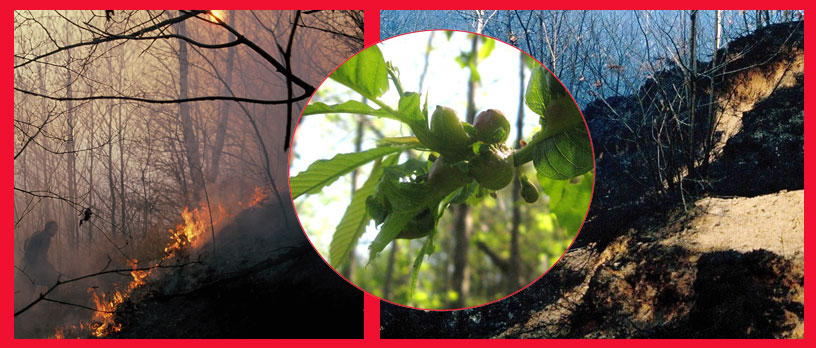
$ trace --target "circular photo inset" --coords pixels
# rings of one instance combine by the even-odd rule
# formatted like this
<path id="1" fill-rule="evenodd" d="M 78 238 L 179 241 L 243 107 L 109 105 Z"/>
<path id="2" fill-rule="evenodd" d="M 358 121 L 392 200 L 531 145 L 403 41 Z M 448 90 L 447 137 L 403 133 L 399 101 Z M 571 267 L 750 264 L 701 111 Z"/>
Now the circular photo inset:
<path id="1" fill-rule="evenodd" d="M 509 296 L 542 276 L 567 250 L 583 223 L 592 195 L 594 162 L 590 139 L 579 108 L 560 82 L 544 66 L 509 44 L 476 34 L 451 31 L 425 31 L 395 37 L 363 50 L 335 70 L 319 88 L 304 111 L 296 130 L 290 172 L 290 188 L 299 219 L 314 247 L 339 274 L 363 290 L 395 304 L 424 309 L 457 309 L 482 305 Z"/>

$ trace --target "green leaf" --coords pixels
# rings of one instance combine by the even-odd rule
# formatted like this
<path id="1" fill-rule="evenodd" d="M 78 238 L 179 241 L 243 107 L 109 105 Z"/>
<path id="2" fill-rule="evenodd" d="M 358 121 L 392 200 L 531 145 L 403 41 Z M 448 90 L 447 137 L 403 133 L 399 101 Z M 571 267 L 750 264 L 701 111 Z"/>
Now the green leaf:
<path id="1" fill-rule="evenodd" d="M 410 146 L 415 148 L 417 147 L 421 147 L 422 145 L 416 137 L 410 136 L 405 136 L 401 137 L 385 137 L 381 138 L 376 141 L 377 146 L 390 146 L 395 145 Z"/>
<path id="2" fill-rule="evenodd" d="M 362 51 L 347 61 L 336 70 L 331 76 L 332 79 L 356 91 L 369 99 L 373 99 L 382 95 L 389 87 L 386 64 L 379 48 L 375 45 Z"/>
<path id="3" fill-rule="evenodd" d="M 437 230 L 434 228 L 424 242 L 422 247 L 418 253 L 413 263 L 412 268 L 410 280 L 410 289 L 409 293 L 411 298 L 412 298 L 415 289 L 419 271 L 426 255 L 431 255 L 434 250 L 434 238 L 436 234 Z"/>
<path id="4" fill-rule="evenodd" d="M 564 180 L 583 174 L 592 169 L 594 163 L 589 137 L 578 107 L 560 83 L 542 66 L 538 66 L 533 72 L 527 87 L 525 98 L 525 102 L 530 109 L 541 116 L 542 130 L 534 136 L 528 147 L 517 153 L 516 160 L 520 163 L 529 160 L 531 154 L 538 174 L 550 178 Z"/>
<path id="5" fill-rule="evenodd" d="M 420 95 L 413 92 L 407 92 L 400 98 L 397 112 L 406 118 L 405 123 L 409 125 L 417 138 L 424 145 L 429 148 L 434 149 L 439 148 L 431 136 L 428 124 L 427 118 L 420 107 Z"/>
<path id="6" fill-rule="evenodd" d="M 357 153 L 339 154 L 328 160 L 319 160 L 314 162 L 304 171 L 295 176 L 290 179 L 290 188 L 294 200 L 304 194 L 313 194 L 335 181 L 340 177 L 369 162 L 389 154 L 402 152 L 410 147 L 405 146 L 397 146 L 393 147 L 378 147 Z"/>
<path id="7" fill-rule="evenodd" d="M 583 174 L 592 169 L 594 164 L 591 146 L 588 134 L 582 122 L 581 124 L 571 129 L 544 138 L 544 140 L 527 146 L 535 146 L 533 149 L 533 161 L 538 174 L 549 178 L 562 180 L 567 179 Z"/>
<path id="8" fill-rule="evenodd" d="M 427 94 L 426 92 L 425 98 L 422 109 L 422 112 L 425 120 L 427 120 L 429 118 L 428 113 L 428 98 L 430 90 L 430 88 Z"/>
<path id="9" fill-rule="evenodd" d="M 385 195 L 392 207 L 392 211 L 409 212 L 417 213 L 423 209 L 435 198 L 430 187 L 424 183 L 403 180 L 412 176 L 425 174 L 421 172 L 411 173 L 406 172 L 406 167 L 392 166 L 384 170 L 384 174 L 377 187 L 377 191 Z M 412 163 L 409 159 L 403 166 Z"/>
<path id="10" fill-rule="evenodd" d="M 495 47 L 496 40 L 491 38 L 483 37 L 482 44 L 479 48 L 478 55 L 478 61 L 477 63 L 482 61 L 488 57 L 492 52 Z"/>
<path id="11" fill-rule="evenodd" d="M 435 227 L 427 237 L 420 251 L 414 261 L 411 274 L 410 285 L 410 296 L 412 297 L 415 289 L 419 271 L 423 262 L 425 255 L 430 255 L 435 251 L 434 239 L 438 231 Z M 449 194 L 442 200 L 431 205 L 435 207 L 436 214 L 434 222 L 435 226 L 438 225 L 440 219 L 444 213 L 445 210 L 459 194 L 457 190 Z M 466 185 L 463 190 L 472 185 Z"/>
<path id="12" fill-rule="evenodd" d="M 551 74 L 542 67 L 538 67 L 533 73 L 529 82 L 525 97 L 527 105 L 535 112 L 541 116 L 540 120 L 543 136 L 548 137 L 577 127 L 583 124 L 583 120 L 579 109 L 577 105 L 561 83 Z"/>
<path id="13" fill-rule="evenodd" d="M 527 67 L 528 69 L 533 70 L 538 67 L 542 65 L 532 57 L 521 50 L 520 53 L 524 58 L 524 63 Z"/>
<path id="14" fill-rule="evenodd" d="M 462 52 L 460 55 L 455 58 L 455 60 L 460 66 L 460 67 L 464 69 L 468 64 L 469 58 L 469 54 Z"/>
<path id="15" fill-rule="evenodd" d="M 361 114 L 400 120 L 395 116 L 387 111 L 380 109 L 376 109 L 362 102 L 353 100 L 349 100 L 340 104 L 330 105 L 320 102 L 311 103 L 303 110 L 303 116 L 314 115 L 319 114 L 338 113 Z"/>
<path id="16" fill-rule="evenodd" d="M 544 116 L 550 99 L 549 77 L 551 74 L 544 67 L 539 65 L 532 72 L 525 94 L 525 103 L 532 111 L 539 115 Z"/>
<path id="17" fill-rule="evenodd" d="M 569 182 L 568 180 L 562 180 L 552 179 L 542 175 L 537 175 L 542 191 L 545 195 L 549 197 L 549 204 L 550 210 L 557 206 L 563 196 L 564 190 L 568 186 Z"/>
<path id="18" fill-rule="evenodd" d="M 399 212 L 395 211 L 388 215 L 381 228 L 379 233 L 369 247 L 369 263 L 371 263 L 377 256 L 403 229 L 414 216 L 414 212 Z"/>
<path id="19" fill-rule="evenodd" d="M 330 264 L 335 268 L 341 267 L 347 263 L 350 252 L 356 245 L 365 228 L 370 218 L 366 213 L 366 199 L 373 194 L 378 181 L 382 175 L 384 167 L 390 166 L 396 164 L 399 158 L 399 154 L 393 154 L 386 158 L 380 163 L 376 163 L 373 168 L 370 175 L 362 186 L 353 193 L 351 201 L 338 225 L 333 235 L 329 250 L 330 260 Z"/>
<path id="20" fill-rule="evenodd" d="M 398 110 L 401 115 L 405 116 L 410 125 L 413 123 L 421 124 L 419 123 L 425 124 L 427 129 L 427 121 L 420 107 L 420 94 L 413 92 L 407 92 L 399 99 Z"/>
<path id="21" fill-rule="evenodd" d="M 455 204 L 464 203 L 469 197 L 475 193 L 477 186 L 477 182 L 474 181 L 456 190 L 452 195 L 450 201 L 451 204 Z"/>
<path id="22" fill-rule="evenodd" d="M 590 200 L 594 181 L 592 172 L 588 172 L 583 175 L 569 180 L 555 180 L 540 176 L 539 177 L 540 182 L 545 193 L 550 197 L 549 204 L 549 208 L 552 214 L 555 215 L 558 225 L 565 229 L 571 235 L 577 233 L 586 215 Z"/>
<path id="23" fill-rule="evenodd" d="M 477 67 L 475 62 L 470 62 L 469 65 L 468 64 L 471 73 L 470 78 L 471 81 L 475 83 L 479 83 L 481 82 L 481 78 Z"/>

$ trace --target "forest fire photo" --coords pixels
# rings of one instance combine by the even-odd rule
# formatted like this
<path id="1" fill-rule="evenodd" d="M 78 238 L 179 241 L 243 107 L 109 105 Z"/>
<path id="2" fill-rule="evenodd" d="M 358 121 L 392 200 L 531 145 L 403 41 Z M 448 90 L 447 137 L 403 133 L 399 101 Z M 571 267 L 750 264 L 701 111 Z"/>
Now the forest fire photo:
<path id="1" fill-rule="evenodd" d="M 221 10 L 167 11 L 78 10 L 74 11 L 14 11 L 14 338 L 362 338 L 362 293 L 336 275 L 312 249 L 296 219 L 287 186 L 288 155 L 293 125 L 317 85 L 332 69 L 363 46 L 362 10 L 250 11 Z M 270 330 L 266 317 L 275 312 L 292 313 L 285 322 Z"/>

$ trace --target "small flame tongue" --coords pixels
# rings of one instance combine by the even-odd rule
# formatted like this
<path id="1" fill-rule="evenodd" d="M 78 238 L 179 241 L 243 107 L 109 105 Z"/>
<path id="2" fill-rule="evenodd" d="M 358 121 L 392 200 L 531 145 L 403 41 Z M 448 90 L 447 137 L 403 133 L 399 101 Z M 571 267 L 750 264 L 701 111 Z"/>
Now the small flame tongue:
<path id="1" fill-rule="evenodd" d="M 260 187 L 255 187 L 254 191 L 249 200 L 249 203 L 247 204 L 247 208 L 252 207 L 253 207 L 268 197 L 269 193 L 264 190 Z M 241 201 L 238 203 L 242 205 Z"/>
<path id="2" fill-rule="evenodd" d="M 200 246 L 202 236 L 206 230 L 208 221 L 208 216 L 202 216 L 198 208 L 190 210 L 186 206 L 182 213 L 184 223 L 177 226 L 175 231 L 170 230 L 171 236 L 171 242 L 164 248 L 165 256 L 162 261 L 176 256 L 177 252 L 189 245 L 194 248 Z"/>

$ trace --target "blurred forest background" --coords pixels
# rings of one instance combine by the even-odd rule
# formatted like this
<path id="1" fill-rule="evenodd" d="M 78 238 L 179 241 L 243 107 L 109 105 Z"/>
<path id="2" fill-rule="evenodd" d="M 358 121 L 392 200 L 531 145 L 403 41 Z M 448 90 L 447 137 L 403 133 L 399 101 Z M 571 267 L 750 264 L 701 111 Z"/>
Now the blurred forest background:
<path id="1" fill-rule="evenodd" d="M 288 235 L 291 241 L 304 242 L 292 213 L 287 182 L 289 138 L 298 116 L 316 86 L 335 66 L 363 47 L 363 12 L 357 11 L 14 11 L 14 182 L 15 331 L 18 335 L 40 337 L 54 334 L 54 328 L 88 319 L 94 312 L 115 311 L 92 301 L 99 290 L 104 303 L 104 293 L 127 289 L 130 272 L 107 273 L 62 286 L 27 313 L 18 312 L 43 292 L 55 285 L 25 276 L 35 251 L 25 247 L 29 238 L 49 221 L 58 223 L 57 233 L 40 253 L 60 274 L 61 282 L 102 271 L 148 267 L 170 257 L 167 246 L 176 225 L 193 224 L 207 233 L 198 235 L 194 248 L 210 242 L 211 235 L 246 209 L 268 199 L 275 225 L 255 226 L 242 232 L 247 243 L 263 244 L 256 239 L 270 240 L 272 230 L 297 231 Z M 289 243 L 282 237 L 271 244 Z M 248 246 L 244 253 L 258 252 Z M 259 237 L 248 237 L 260 230 Z"/>
<path id="2" fill-rule="evenodd" d="M 444 28 L 479 32 L 509 42 L 536 57 L 560 79 L 580 105 L 589 127 L 595 154 L 595 187 L 587 219 L 573 247 L 553 270 L 529 288 L 508 300 L 467 311 L 428 314 L 383 304 L 383 337 L 796 337 L 802 334 L 803 237 L 801 200 L 804 184 L 804 10 L 572 11 L 511 11 L 489 10 L 447 11 L 381 11 L 381 36 L 385 38 L 412 31 Z M 773 207 L 792 206 L 755 229 L 752 222 L 730 231 L 718 222 L 698 227 L 692 219 L 709 214 L 745 221 Z M 711 214 L 706 196 L 716 196 L 731 205 L 749 204 L 753 207 L 731 217 L 727 209 Z M 703 282 L 709 277 L 719 277 L 716 291 L 694 279 L 661 279 L 666 274 L 691 274 Z M 785 297 L 773 297 L 758 289 L 741 293 L 745 283 L 773 289 L 784 288 Z M 712 238 L 713 244 L 702 247 L 697 238 Z M 762 303 L 761 308 L 741 307 L 739 303 Z M 795 221 L 794 226 L 776 226 L 781 221 Z M 735 275 L 747 266 L 753 270 Z M 757 195 L 757 201 L 743 202 Z"/>
<path id="3" fill-rule="evenodd" d="M 531 163 L 518 168 L 542 191 L 541 199 L 532 204 L 525 203 L 519 195 L 518 181 L 497 192 L 495 198 L 488 196 L 451 206 L 441 220 L 435 240 L 436 249 L 421 266 L 416 287 L 412 295 L 410 282 L 414 261 L 425 239 L 397 239 L 369 264 L 368 246 L 379 231 L 370 221 L 355 250 L 351 250 L 350 263 L 338 270 L 360 288 L 400 304 L 432 309 L 472 306 L 494 301 L 517 291 L 539 277 L 562 255 L 574 238 L 587 210 L 593 182 L 592 172 L 569 180 L 536 179 L 536 172 Z M 427 95 L 429 111 L 440 105 L 454 108 L 462 121 L 472 122 L 478 112 L 489 108 L 501 110 L 512 125 L 508 145 L 516 148 L 540 129 L 539 117 L 524 104 L 524 95 L 532 69 L 539 65 L 527 55 L 503 43 L 464 33 L 437 31 L 403 36 L 379 44 L 385 59 L 398 69 L 404 91 L 421 91 L 423 100 Z M 384 118 L 344 114 L 303 116 L 296 134 L 295 156 L 291 174 L 295 175 L 316 160 L 333 158 L 334 154 L 356 152 L 373 148 L 382 137 L 410 136 L 410 130 L 398 122 Z M 329 259 L 329 245 L 336 226 L 353 193 L 368 178 L 370 164 L 341 178 L 318 194 L 295 200 L 298 214 L 308 235 L 324 258 Z M 313 101 L 335 104 L 350 100 L 362 100 L 358 94 L 329 79 L 319 89 Z M 428 153 L 412 150 L 403 154 L 400 163 L 409 158 L 426 159 Z M 381 99 L 396 107 L 399 94 L 392 88 Z"/>
<path id="4" fill-rule="evenodd" d="M 735 11 L 623 11 L 473 10 L 423 11 L 401 10 L 382 10 L 381 15 L 381 40 L 417 30 L 438 29 L 465 30 L 484 34 L 515 45 L 541 62 L 561 80 L 582 108 L 597 98 L 607 98 L 635 93 L 644 80 L 665 69 L 678 66 L 691 68 L 688 61 L 693 40 L 696 57 L 700 62 L 711 60 L 715 50 L 732 40 L 767 25 L 804 19 L 804 12 L 791 10 Z M 694 39 L 690 36 L 693 12 L 696 29 Z"/>

